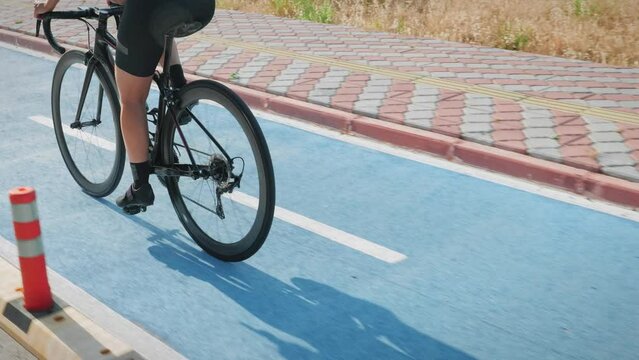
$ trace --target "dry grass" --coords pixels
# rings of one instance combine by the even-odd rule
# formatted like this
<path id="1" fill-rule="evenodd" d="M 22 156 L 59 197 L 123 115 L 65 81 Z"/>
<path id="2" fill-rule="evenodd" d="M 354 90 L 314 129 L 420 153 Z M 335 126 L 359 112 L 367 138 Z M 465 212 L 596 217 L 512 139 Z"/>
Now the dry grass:
<path id="1" fill-rule="evenodd" d="M 218 6 L 222 8 L 276 15 L 322 22 L 346 24 L 366 29 L 388 31 L 409 35 L 429 37 L 549 55 L 566 57 L 624 66 L 639 66 L 639 0 L 218 0 Z"/>

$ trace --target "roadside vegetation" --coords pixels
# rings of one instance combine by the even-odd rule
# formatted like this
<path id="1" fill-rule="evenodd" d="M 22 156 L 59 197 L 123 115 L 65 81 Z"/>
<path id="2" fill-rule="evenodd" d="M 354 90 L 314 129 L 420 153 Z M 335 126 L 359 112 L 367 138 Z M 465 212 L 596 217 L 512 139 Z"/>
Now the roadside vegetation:
<path id="1" fill-rule="evenodd" d="M 384 0 L 218 0 L 218 8 L 260 13 L 324 23 L 345 24 L 370 30 L 387 31 L 406 35 L 430 37 L 441 39 L 556 56 L 586 60 L 615 65 L 639 67 L 639 0 Z"/>

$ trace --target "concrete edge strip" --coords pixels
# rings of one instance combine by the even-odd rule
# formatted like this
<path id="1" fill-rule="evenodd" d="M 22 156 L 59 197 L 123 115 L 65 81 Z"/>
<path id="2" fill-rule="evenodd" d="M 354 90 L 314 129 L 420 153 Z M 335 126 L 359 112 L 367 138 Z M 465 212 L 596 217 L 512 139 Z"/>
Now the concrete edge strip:
<path id="1" fill-rule="evenodd" d="M 344 133 L 366 136 L 396 145 L 423 151 L 443 157 L 453 162 L 466 164 L 542 183 L 595 199 L 604 200 L 639 210 L 639 184 L 605 175 L 560 164 L 443 135 L 423 130 L 408 127 L 329 108 L 226 83 L 226 85 L 241 96 L 249 105 L 258 109 L 268 111 L 287 116 L 299 118 L 336 129 Z M 51 54 L 50 47 L 46 40 L 0 29 L 0 40 L 17 46 Z M 190 79 L 200 79 L 203 77 L 187 74 Z"/>
<path id="2" fill-rule="evenodd" d="M 542 107 L 549 109 L 584 115 L 596 116 L 614 122 L 635 125 L 639 125 L 639 114 L 628 112 L 569 103 L 537 96 L 526 95 L 521 93 L 490 88 L 485 86 L 468 84 L 457 81 L 436 78 L 430 76 L 407 73 L 395 70 L 360 64 L 321 56 L 304 54 L 269 47 L 256 44 L 226 39 L 220 37 L 203 34 L 195 34 L 191 38 L 206 40 L 211 42 L 258 52 L 266 53 L 316 63 L 344 68 L 349 70 L 385 76 L 400 80 L 411 81 L 444 89 L 484 95 L 505 100 L 509 100 Z"/>
<path id="3" fill-rule="evenodd" d="M 21 287 L 21 281 L 16 246 L 0 235 L 0 302 L 0 326 L 32 353 L 40 358 L 53 359 L 145 359 L 185 359 L 183 356 L 91 296 L 51 269 L 47 268 L 48 277 L 54 296 L 55 307 L 53 312 L 45 314 L 31 314 L 22 307 L 22 294 L 15 290 Z"/>
<path id="4" fill-rule="evenodd" d="M 5 259 L 0 258 L 0 272 L 2 276 L 0 283 L 0 325 L 9 334 L 40 359 L 144 359 L 128 345 L 114 337 L 94 323 L 72 307 L 56 298 L 52 310 L 40 313 L 33 313 L 24 309 L 21 288 L 22 281 L 19 270 Z"/>

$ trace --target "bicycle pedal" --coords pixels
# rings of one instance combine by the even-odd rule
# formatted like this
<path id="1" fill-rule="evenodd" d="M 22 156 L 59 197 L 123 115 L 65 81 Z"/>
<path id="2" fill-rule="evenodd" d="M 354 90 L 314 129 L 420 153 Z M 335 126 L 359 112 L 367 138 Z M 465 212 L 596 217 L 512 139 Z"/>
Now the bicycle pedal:
<path id="1" fill-rule="evenodd" d="M 146 212 L 146 206 L 142 206 L 134 205 L 136 206 L 132 206 L 124 207 L 123 209 L 126 214 L 131 215 L 135 215 L 141 212 Z"/>

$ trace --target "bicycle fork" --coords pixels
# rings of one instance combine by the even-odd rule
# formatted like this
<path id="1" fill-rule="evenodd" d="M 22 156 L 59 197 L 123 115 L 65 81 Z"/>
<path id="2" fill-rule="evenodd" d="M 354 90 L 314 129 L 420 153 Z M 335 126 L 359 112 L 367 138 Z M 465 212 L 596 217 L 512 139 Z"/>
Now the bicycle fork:
<path id="1" fill-rule="evenodd" d="M 85 75 L 78 108 L 74 122 L 69 125 L 73 129 L 81 129 L 86 126 L 98 126 L 101 122 L 101 115 L 104 91 L 100 83 L 98 90 L 98 102 L 96 112 L 96 118 L 82 123 L 80 120 L 86 98 L 91 82 L 93 73 L 96 67 L 95 61 L 92 57 L 87 60 L 87 70 Z"/>

